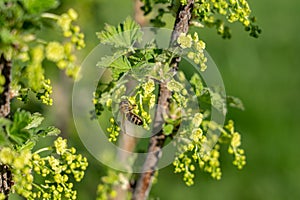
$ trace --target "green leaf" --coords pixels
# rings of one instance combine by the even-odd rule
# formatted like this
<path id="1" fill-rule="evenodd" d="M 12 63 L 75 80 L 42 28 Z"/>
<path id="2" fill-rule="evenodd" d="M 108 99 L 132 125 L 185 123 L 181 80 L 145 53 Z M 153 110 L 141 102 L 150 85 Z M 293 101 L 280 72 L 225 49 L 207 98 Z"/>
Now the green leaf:
<path id="1" fill-rule="evenodd" d="M 2 117 L 0 119 L 0 126 L 2 127 L 11 125 L 12 123 L 9 119 Z"/>
<path id="2" fill-rule="evenodd" d="M 8 142 L 5 132 L 4 133 L 3 129 L 0 129 L 0 145 L 3 146 L 8 143 Z"/>
<path id="3" fill-rule="evenodd" d="M 13 122 L 11 126 L 8 131 L 8 135 L 11 140 L 19 145 L 21 145 L 25 142 L 30 138 L 30 133 L 26 130 L 24 129 L 28 124 L 30 121 L 30 114 L 29 112 L 17 110 L 14 115 L 13 118 Z"/>
<path id="4" fill-rule="evenodd" d="M 31 115 L 29 124 L 23 129 L 29 129 L 38 127 L 42 122 L 44 120 L 44 116 L 43 118 L 40 113 L 35 113 Z"/>
<path id="5" fill-rule="evenodd" d="M 141 41 L 142 37 L 142 33 L 140 29 L 140 26 L 133 20 L 129 17 L 127 17 L 125 21 L 116 27 L 106 24 L 104 29 L 106 30 L 97 33 L 98 38 L 99 38 L 101 43 L 111 45 L 115 47 L 120 48 L 119 47 L 132 49 L 133 48 L 133 44 L 138 41 Z"/>
<path id="6" fill-rule="evenodd" d="M 50 9 L 56 8 L 59 4 L 60 3 L 56 0 L 26 0 L 22 1 L 25 8 L 26 8 L 29 13 L 36 14 L 46 11 Z"/>
<path id="7" fill-rule="evenodd" d="M 215 88 L 214 90 L 210 88 L 208 88 L 211 100 L 211 105 L 220 112 L 224 115 L 227 113 L 227 109 L 226 100 L 222 93 L 218 91 L 215 91 Z"/>
<path id="8" fill-rule="evenodd" d="M 236 108 L 242 110 L 244 110 L 245 109 L 243 104 L 241 100 L 239 98 L 232 96 L 227 96 L 227 104 L 231 107 Z"/>
<path id="9" fill-rule="evenodd" d="M 53 126 L 49 126 L 51 127 L 47 127 L 45 130 L 44 129 L 40 135 L 43 136 L 56 136 L 60 134 L 61 132 L 59 129 Z"/>
<path id="10" fill-rule="evenodd" d="M 97 64 L 98 67 L 108 67 L 117 59 L 126 53 L 125 51 L 121 50 L 122 51 L 117 51 L 111 56 L 107 56 L 101 57 L 100 61 Z"/>
<path id="11" fill-rule="evenodd" d="M 190 82 L 192 86 L 193 84 L 194 88 L 194 91 L 196 96 L 198 97 L 202 95 L 204 87 L 201 79 L 199 75 L 200 74 L 195 73 L 191 78 Z"/>
<path id="12" fill-rule="evenodd" d="M 170 91 L 175 92 L 180 92 L 183 88 L 184 90 L 184 86 L 179 82 L 173 79 L 167 83 L 167 87 Z"/>
<path id="13" fill-rule="evenodd" d="M 36 145 L 36 141 L 31 141 L 33 140 L 26 142 L 25 145 L 21 146 L 22 147 L 18 150 L 20 151 L 29 150 L 34 149 L 32 148 Z"/>
<path id="14" fill-rule="evenodd" d="M 172 124 L 164 124 L 163 127 L 163 131 L 164 135 L 168 135 L 172 134 L 174 127 Z"/>
<path id="15" fill-rule="evenodd" d="M 111 59 L 113 59 L 113 56 L 107 56 L 103 58 L 102 58 L 100 62 L 97 63 L 97 66 L 107 67 L 111 69 L 112 71 L 112 77 L 115 81 L 116 80 L 119 78 L 120 74 L 128 72 L 132 67 L 131 66 L 130 62 L 129 62 L 127 57 L 125 56 L 118 57 L 118 58 L 112 61 Z M 109 61 L 110 59 L 110 63 Z"/>

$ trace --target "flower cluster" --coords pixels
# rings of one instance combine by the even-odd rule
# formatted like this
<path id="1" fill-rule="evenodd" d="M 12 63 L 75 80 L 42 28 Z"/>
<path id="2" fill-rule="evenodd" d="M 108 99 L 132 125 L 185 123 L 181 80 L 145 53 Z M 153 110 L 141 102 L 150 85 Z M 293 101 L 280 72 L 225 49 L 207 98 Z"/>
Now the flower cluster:
<path id="1" fill-rule="evenodd" d="M 102 182 L 102 183 L 98 185 L 97 192 L 97 196 L 96 200 L 107 200 L 116 198 L 117 196 L 116 186 L 120 187 L 125 190 L 125 189 L 129 188 L 129 184 L 128 179 L 128 174 L 117 172 L 113 170 L 109 170 L 106 176 L 105 176 L 101 178 Z M 123 198 L 128 199 L 130 198 L 125 198 L 125 197 Z"/>
<path id="2" fill-rule="evenodd" d="M 42 90 L 38 93 L 37 94 L 37 98 L 41 100 L 42 102 L 43 103 L 47 105 L 51 105 L 53 104 L 53 100 L 50 96 L 52 93 L 52 88 L 50 79 L 47 79 L 42 81 Z"/>
<path id="3" fill-rule="evenodd" d="M 176 105 L 177 106 L 173 105 L 173 108 L 177 107 L 177 108 L 181 109 L 186 107 L 187 105 L 187 98 L 188 92 L 185 88 L 183 84 L 182 84 L 178 81 L 174 79 L 172 79 L 167 83 L 167 87 L 172 93 L 172 99 Z M 175 110 L 173 109 L 172 109 L 170 110 Z"/>
<path id="4" fill-rule="evenodd" d="M 208 120 L 210 116 L 209 112 L 206 110 L 196 113 L 191 112 L 187 109 L 183 117 L 179 131 L 176 136 L 175 140 L 178 148 L 178 152 L 173 164 L 175 168 L 175 173 L 183 173 L 183 180 L 188 186 L 193 185 L 195 176 L 194 172 L 197 165 L 202 170 L 210 174 L 212 178 L 219 180 L 222 174 L 219 160 L 220 154 L 220 148 L 222 144 L 228 144 L 228 153 L 233 155 L 234 159 L 233 164 L 240 170 L 246 163 L 246 158 L 244 154 L 244 150 L 240 148 L 241 142 L 241 137 L 239 133 L 235 131 L 233 121 L 229 120 L 228 124 L 223 127 L 215 122 Z M 196 96 L 198 101 L 202 101 L 202 96 L 205 95 L 204 91 L 208 89 L 203 86 L 202 81 L 198 74 L 194 74 L 191 78 L 190 82 L 193 87 L 191 89 Z M 184 74 L 179 73 L 178 76 L 179 80 L 185 80 Z M 168 130 L 170 127 L 165 126 L 164 129 Z M 216 133 L 220 133 L 219 137 Z"/>
<path id="5" fill-rule="evenodd" d="M 231 120 L 229 120 L 228 124 L 224 127 L 227 132 L 223 132 L 223 137 L 226 137 L 230 138 L 230 144 L 228 148 L 228 153 L 233 155 L 234 157 L 233 165 L 237 166 L 238 169 L 242 169 L 243 167 L 246 163 L 246 158 L 244 150 L 240 148 L 241 142 L 241 137 L 239 133 L 235 131 L 234 126 L 234 122 Z M 227 133 L 228 131 L 229 133 L 229 134 Z"/>
<path id="6" fill-rule="evenodd" d="M 195 175 L 194 174 L 195 166 L 198 165 L 200 169 L 211 174 L 212 177 L 216 179 L 221 179 L 221 172 L 219 158 L 219 145 L 214 146 L 214 147 L 211 151 L 207 151 L 208 140 L 205 134 L 204 135 L 204 130 L 200 126 L 203 121 L 203 113 L 197 113 L 193 116 L 191 125 L 188 128 L 184 129 L 179 133 L 180 135 L 181 144 L 179 150 L 181 153 L 178 154 L 173 163 L 175 167 L 174 173 L 183 173 L 183 179 L 185 183 L 189 186 L 194 184 L 194 179 Z"/>
<path id="7" fill-rule="evenodd" d="M 9 166 L 13 176 L 14 185 L 13 188 L 17 193 L 25 197 L 25 198 L 29 198 L 32 193 L 33 176 L 31 172 L 32 162 L 31 163 L 32 155 L 29 151 L 24 150 L 20 152 L 17 151 L 9 147 L 5 147 L 0 150 L 0 163 Z"/>
<path id="8" fill-rule="evenodd" d="M 35 45 L 29 53 L 24 53 L 24 62 L 28 63 L 26 69 L 25 67 L 25 72 L 27 75 L 27 79 L 26 83 L 27 83 L 29 88 L 21 88 L 21 86 L 17 85 L 20 83 L 13 82 L 13 89 L 18 97 L 18 99 L 26 101 L 27 95 L 30 87 L 31 90 L 37 94 L 38 99 L 41 99 L 43 103 L 47 104 L 48 105 L 52 105 L 53 100 L 50 96 L 52 92 L 52 88 L 50 84 L 50 80 L 49 79 L 45 79 L 44 74 L 44 70 L 42 67 L 42 60 L 43 62 L 45 56 L 44 51 L 44 46 L 42 45 Z M 24 77 L 22 77 L 21 72 L 20 74 L 19 71 L 17 76 L 20 76 L 20 82 L 24 82 Z"/>
<path id="9" fill-rule="evenodd" d="M 81 180 L 88 165 L 86 158 L 79 154 L 77 156 L 75 148 L 68 149 L 66 141 L 60 137 L 54 142 L 54 149 L 56 153 L 46 156 L 41 156 L 40 153 L 46 150 L 50 150 L 50 148 L 41 149 L 32 154 L 29 150 L 23 150 L 19 152 L 9 147 L 5 147 L 0 150 L 0 163 L 7 165 L 10 167 L 12 173 L 14 184 L 12 189 L 20 195 L 30 200 L 37 199 L 56 199 L 58 200 L 63 198 L 72 199 L 76 199 L 76 192 L 73 188 L 73 184 L 71 181 L 71 175 L 77 182 Z M 38 175 L 41 176 L 36 183 L 36 179 Z M 42 177 L 44 182 L 40 182 Z"/>
<path id="10" fill-rule="evenodd" d="M 47 44 L 46 49 L 46 58 L 51 61 L 56 63 L 57 67 L 62 70 L 66 70 L 66 74 L 74 79 L 78 77 L 79 68 L 81 68 L 75 64 L 76 60 L 76 56 L 72 55 L 74 54 L 73 49 L 73 45 L 71 42 L 67 42 L 63 45 L 56 41 L 52 41 Z"/>
<path id="11" fill-rule="evenodd" d="M 30 89 L 37 94 L 38 99 L 42 100 L 42 102 L 48 105 L 52 105 L 53 100 L 49 97 L 53 90 L 50 85 L 50 81 L 44 77 L 43 61 L 46 59 L 55 63 L 59 69 L 64 70 L 67 75 L 75 79 L 78 78 L 78 75 L 80 67 L 76 63 L 76 57 L 74 53 L 75 48 L 80 49 L 84 47 L 84 35 L 80 31 L 80 27 L 73 25 L 73 21 L 77 19 L 77 14 L 72 8 L 68 12 L 60 16 L 49 13 L 42 14 L 42 17 L 49 18 L 56 21 L 63 31 L 65 36 L 70 40 L 63 43 L 56 41 L 46 41 L 42 39 L 38 39 L 35 35 L 30 34 L 24 35 L 23 39 L 24 41 L 16 57 L 20 62 L 28 64 L 25 68 L 27 80 L 22 77 L 20 72 L 17 71 L 17 75 L 13 83 L 14 87 L 13 89 L 19 93 L 19 99 L 26 101 L 28 89 L 23 88 L 27 83 Z M 25 43 L 35 43 L 28 54 L 29 45 Z"/>
<path id="12" fill-rule="evenodd" d="M 59 137 L 54 141 L 53 149 L 55 150 L 55 154 L 53 154 L 43 157 L 39 154 L 45 150 L 51 150 L 47 148 L 39 150 L 32 155 L 32 163 L 33 171 L 38 175 L 44 178 L 44 182 L 33 184 L 35 189 L 31 194 L 31 199 L 41 198 L 46 199 L 60 199 L 64 198 L 71 199 L 76 199 L 77 192 L 73 188 L 73 184 L 71 181 L 72 176 L 78 183 L 83 178 L 84 172 L 87 168 L 88 164 L 86 158 L 79 154 L 76 154 L 76 148 L 68 148 L 66 140 Z"/>
<path id="13" fill-rule="evenodd" d="M 177 42 L 181 48 L 186 50 L 187 52 L 187 57 L 192 60 L 193 60 L 194 63 L 200 66 L 200 70 L 204 72 L 207 67 L 206 63 L 207 61 L 207 59 L 204 53 L 205 47 L 206 47 L 205 43 L 201 40 L 199 40 L 197 32 L 195 32 L 193 36 L 193 37 L 189 34 L 187 34 L 181 33 L 177 40 Z"/>
<path id="14" fill-rule="evenodd" d="M 111 119 L 109 121 L 111 125 L 108 129 L 107 127 L 107 131 L 109 134 L 109 141 L 112 142 L 116 142 L 121 130 L 120 127 L 119 127 L 114 119 L 115 118 L 110 118 Z"/>
<path id="15" fill-rule="evenodd" d="M 80 30 L 79 26 L 73 24 L 73 22 L 77 20 L 78 15 L 74 9 L 69 9 L 67 12 L 59 16 L 53 14 L 47 13 L 44 14 L 43 17 L 52 19 L 57 21 L 58 26 L 62 29 L 64 37 L 68 38 L 70 40 L 62 44 L 57 41 L 51 41 L 46 44 L 46 58 L 51 61 L 56 63 L 59 69 L 66 70 L 67 75 L 75 79 L 78 78 L 79 66 L 75 64 L 76 60 L 76 56 L 74 56 L 74 49 L 80 50 L 85 47 L 84 34 Z"/>
<path id="16" fill-rule="evenodd" d="M 245 0 L 228 0 L 230 1 L 222 0 L 196 0 L 195 3 L 193 12 L 196 18 L 198 18 L 200 22 L 204 22 L 208 27 L 215 26 L 217 29 L 219 34 L 224 38 L 231 38 L 230 28 L 224 24 L 223 20 L 216 18 L 216 13 L 225 16 L 229 23 L 238 22 L 242 23 L 242 25 L 248 29 L 253 30 L 250 35 L 256 38 L 261 31 L 257 26 L 251 24 L 255 21 L 250 18 L 251 11 L 248 2 Z M 253 29 L 253 27 L 257 27 L 255 28 Z"/>
<path id="17" fill-rule="evenodd" d="M 136 91 L 134 95 L 127 98 L 129 99 L 130 104 L 135 105 L 133 109 L 133 112 L 141 117 L 143 121 L 143 126 L 145 129 L 149 129 L 149 125 L 152 121 L 151 116 L 149 111 L 155 106 L 156 100 L 156 96 L 154 93 L 155 88 L 155 84 L 153 80 L 151 79 L 150 79 L 145 82 L 140 83 L 135 89 Z"/>
<path id="18" fill-rule="evenodd" d="M 64 36 L 68 38 L 71 38 L 71 43 L 75 44 L 76 48 L 79 49 L 84 48 L 85 46 L 84 38 L 84 34 L 80 32 L 80 27 L 76 25 L 72 25 L 73 21 L 77 20 L 78 16 L 77 12 L 73 9 L 69 9 L 67 12 L 58 17 L 57 23 L 61 28 L 63 31 Z"/>
<path id="19" fill-rule="evenodd" d="M 229 5 L 227 4 L 226 6 L 226 1 L 223 0 L 221 5 L 217 8 L 226 10 L 229 6 L 229 14 L 227 17 L 229 22 L 232 23 L 236 21 L 240 21 L 245 27 L 249 26 L 251 22 L 250 23 L 249 17 L 251 13 L 251 11 L 248 2 L 245 0 L 231 0 L 229 1 Z M 227 13 L 225 12 L 224 14 L 222 13 L 224 15 Z"/>

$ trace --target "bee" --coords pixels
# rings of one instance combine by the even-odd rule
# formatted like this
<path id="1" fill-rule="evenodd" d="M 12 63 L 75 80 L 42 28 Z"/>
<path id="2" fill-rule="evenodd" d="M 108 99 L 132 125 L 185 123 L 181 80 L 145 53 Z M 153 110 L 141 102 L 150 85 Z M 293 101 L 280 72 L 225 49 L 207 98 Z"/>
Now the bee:
<path id="1" fill-rule="evenodd" d="M 133 108 L 133 104 L 132 106 L 128 100 L 122 100 L 119 105 L 120 109 L 120 110 L 125 116 L 128 121 L 134 124 L 139 126 L 143 125 L 143 121 L 141 117 L 136 114 L 132 112 Z"/>

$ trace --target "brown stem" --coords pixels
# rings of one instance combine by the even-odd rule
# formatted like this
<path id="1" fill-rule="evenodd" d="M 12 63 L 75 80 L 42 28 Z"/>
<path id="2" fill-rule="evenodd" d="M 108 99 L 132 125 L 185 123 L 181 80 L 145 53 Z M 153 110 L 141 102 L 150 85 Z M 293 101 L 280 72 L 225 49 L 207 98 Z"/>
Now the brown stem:
<path id="1" fill-rule="evenodd" d="M 134 0 L 134 18 L 137 23 L 142 27 L 146 25 L 148 21 L 144 15 L 144 13 L 141 9 L 141 8 L 143 5 L 143 3 L 139 0 Z"/>
<path id="2" fill-rule="evenodd" d="M 0 71 L 2 75 L 5 79 L 5 82 L 3 86 L 2 86 L 4 89 L 2 93 L 0 95 L 0 117 L 7 117 L 10 112 L 10 92 L 11 74 L 11 68 L 12 66 L 10 61 L 6 60 L 3 54 L 1 54 L 0 61 Z"/>
<path id="3" fill-rule="evenodd" d="M 11 188 L 13 185 L 14 184 L 12 180 L 12 174 L 8 166 L 6 165 L 0 165 L 0 193 L 2 193 L 6 196 L 5 200 L 8 200 L 8 198 Z"/>
<path id="4" fill-rule="evenodd" d="M 12 66 L 10 61 L 6 60 L 3 54 L 1 54 L 0 61 L 0 71 L 5 80 L 5 84 L 0 87 L 3 87 L 3 91 L 0 95 L 0 117 L 8 117 L 8 116 L 10 112 L 10 92 L 11 74 L 11 70 Z M 11 190 L 12 184 L 13 186 L 12 175 L 10 169 L 8 166 L 0 163 L 0 193 L 2 193 L 7 197 L 4 199 L 8 200 L 8 197 Z"/>
<path id="5" fill-rule="evenodd" d="M 132 199 L 135 200 L 146 200 L 149 194 L 154 176 L 160 157 L 161 159 L 162 150 L 166 137 L 163 133 L 162 129 L 162 125 L 164 122 L 163 116 L 169 112 L 169 101 L 168 101 L 171 96 L 171 92 L 166 87 L 167 82 L 162 82 L 160 85 L 158 104 L 154 122 L 154 130 L 160 130 L 158 134 L 151 137 L 148 149 L 148 154 L 144 163 L 143 168 L 143 172 L 140 176 L 134 189 Z M 170 42 L 171 46 L 177 45 L 176 41 L 181 33 L 187 33 L 189 28 L 189 23 L 194 3 L 194 0 L 187 0 L 187 4 L 180 6 L 176 18 Z M 175 57 L 172 61 L 171 65 L 175 73 L 177 72 L 178 66 L 181 59 L 180 57 Z"/>
<path id="6" fill-rule="evenodd" d="M 126 120 L 124 125 L 128 128 L 126 130 L 122 130 L 122 134 L 120 135 L 119 142 L 119 146 L 121 150 L 122 151 L 118 151 L 117 159 L 118 159 L 120 163 L 126 163 L 129 158 L 130 154 L 129 152 L 133 152 L 136 146 L 137 140 L 137 138 L 133 137 L 130 133 L 134 131 L 133 129 L 127 126 L 126 126 L 127 122 Z M 134 20 L 142 27 L 146 25 L 147 21 L 141 8 L 144 4 L 139 0 L 134 0 Z M 123 188 L 125 187 L 121 185 L 117 185 L 113 187 L 116 191 L 117 195 L 113 198 L 110 200 L 123 200 L 127 199 L 128 194 L 130 191 L 131 187 L 132 186 L 128 185 L 128 188 Z M 133 86 L 129 82 L 126 86 L 126 88 L 130 90 L 129 88 Z M 130 166 L 123 166 L 129 170 L 130 170 Z M 127 179 L 128 183 L 131 181 Z"/>

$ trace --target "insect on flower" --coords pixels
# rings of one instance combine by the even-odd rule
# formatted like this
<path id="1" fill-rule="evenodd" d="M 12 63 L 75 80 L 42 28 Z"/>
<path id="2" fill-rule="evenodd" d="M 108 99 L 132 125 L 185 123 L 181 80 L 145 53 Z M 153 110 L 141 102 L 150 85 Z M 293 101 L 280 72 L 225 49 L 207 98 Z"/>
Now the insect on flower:
<path id="1" fill-rule="evenodd" d="M 136 114 L 132 112 L 133 108 L 133 104 L 132 106 L 128 100 L 122 100 L 119 105 L 120 109 L 120 110 L 124 115 L 128 121 L 134 124 L 139 126 L 143 125 L 143 121 L 141 117 Z M 124 117 L 123 118 L 124 120 Z"/>

